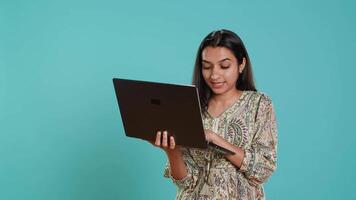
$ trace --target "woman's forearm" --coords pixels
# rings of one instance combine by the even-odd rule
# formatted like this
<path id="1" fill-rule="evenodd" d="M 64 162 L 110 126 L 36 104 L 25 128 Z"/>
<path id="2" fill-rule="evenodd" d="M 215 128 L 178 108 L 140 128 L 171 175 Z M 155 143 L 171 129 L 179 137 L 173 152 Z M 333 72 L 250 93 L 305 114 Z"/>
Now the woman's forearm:
<path id="1" fill-rule="evenodd" d="M 169 160 L 171 173 L 172 177 L 177 180 L 180 180 L 187 176 L 187 171 L 186 166 L 183 159 L 181 149 L 180 151 L 180 147 L 176 147 L 174 150 L 170 150 L 166 151 L 167 156 Z"/>
<path id="2" fill-rule="evenodd" d="M 161 131 L 157 131 L 156 136 L 155 142 L 150 142 L 154 145 L 164 150 L 166 154 L 169 161 L 170 168 L 171 174 L 172 177 L 177 180 L 180 180 L 187 176 L 188 173 L 183 158 L 180 146 L 176 145 L 175 140 L 173 136 L 168 137 L 168 133 L 167 131 L 163 131 L 163 135 Z"/>
<path id="3" fill-rule="evenodd" d="M 222 138 L 216 135 L 216 136 L 213 137 L 213 142 L 218 145 L 227 149 L 228 149 L 232 151 L 236 153 L 233 155 L 229 155 L 225 156 L 229 161 L 237 167 L 240 168 L 245 155 L 245 154 L 243 149 L 236 146 L 228 142 Z"/>

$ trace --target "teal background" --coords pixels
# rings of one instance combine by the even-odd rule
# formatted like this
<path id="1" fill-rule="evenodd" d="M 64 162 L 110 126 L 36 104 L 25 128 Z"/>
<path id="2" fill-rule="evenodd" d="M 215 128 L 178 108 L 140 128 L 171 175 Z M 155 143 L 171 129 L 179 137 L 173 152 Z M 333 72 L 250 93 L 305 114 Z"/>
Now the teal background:
<path id="1" fill-rule="evenodd" d="M 356 3 L 352 1 L 239 1 L 235 0 L 207 1 L 102 1 L 96 0 L 62 1 L 8 1 L 0 0 L 0 199 L 8 200 L 32 199 L 36 200 L 89 199 L 174 199 L 175 188 L 171 181 L 161 177 L 166 159 L 164 153 L 145 142 L 125 137 L 111 80 L 116 77 L 175 83 L 190 83 L 196 51 L 203 37 L 214 29 L 225 28 L 233 30 L 242 37 L 252 60 L 258 89 L 267 93 L 273 100 L 277 115 L 279 132 L 278 169 L 265 185 L 267 199 L 356 199 L 355 186 L 356 173 L 354 116 L 355 110 L 355 67 Z"/>

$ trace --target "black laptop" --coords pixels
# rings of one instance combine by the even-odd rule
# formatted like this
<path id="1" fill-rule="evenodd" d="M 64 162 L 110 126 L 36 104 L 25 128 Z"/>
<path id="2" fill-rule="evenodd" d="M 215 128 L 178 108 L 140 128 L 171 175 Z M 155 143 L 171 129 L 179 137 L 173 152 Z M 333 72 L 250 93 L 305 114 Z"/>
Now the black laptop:
<path id="1" fill-rule="evenodd" d="M 126 136 L 138 138 L 146 140 L 154 141 L 156 136 L 157 131 L 167 130 L 169 134 L 174 136 L 177 145 L 188 147 L 205 149 L 211 148 L 220 153 L 227 155 L 232 155 L 235 153 L 227 149 L 206 141 L 204 131 L 201 114 L 200 104 L 198 96 L 198 91 L 196 87 L 192 85 L 183 85 L 163 83 L 113 78 L 113 82 L 121 116 Z"/>

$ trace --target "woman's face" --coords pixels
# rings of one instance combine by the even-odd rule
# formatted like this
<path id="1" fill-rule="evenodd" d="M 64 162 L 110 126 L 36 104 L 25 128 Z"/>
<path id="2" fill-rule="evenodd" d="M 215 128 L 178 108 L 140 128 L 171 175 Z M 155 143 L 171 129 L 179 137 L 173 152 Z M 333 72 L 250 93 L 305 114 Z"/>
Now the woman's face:
<path id="1" fill-rule="evenodd" d="M 243 69 L 245 65 L 245 58 L 239 68 L 238 67 L 237 59 L 232 52 L 228 49 L 224 47 L 206 47 L 202 52 L 202 71 L 203 77 L 208 86 L 210 87 L 214 94 L 223 94 L 231 90 L 236 90 L 235 86 L 238 79 L 239 74 Z"/>

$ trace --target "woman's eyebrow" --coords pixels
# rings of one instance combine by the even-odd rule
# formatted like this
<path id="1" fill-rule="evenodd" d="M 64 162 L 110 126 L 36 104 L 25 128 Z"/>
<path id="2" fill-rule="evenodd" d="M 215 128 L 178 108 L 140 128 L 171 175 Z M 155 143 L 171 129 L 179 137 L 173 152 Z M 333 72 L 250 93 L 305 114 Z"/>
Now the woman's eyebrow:
<path id="1" fill-rule="evenodd" d="M 218 62 L 222 62 L 226 60 L 232 61 L 231 60 L 230 58 L 229 58 L 225 58 L 223 59 Z"/>
<path id="2" fill-rule="evenodd" d="M 224 61 L 227 60 L 231 61 L 231 59 L 229 58 L 225 58 L 223 59 L 217 62 L 219 62 L 219 63 Z M 211 63 L 211 62 L 203 59 L 202 62 Z"/>

